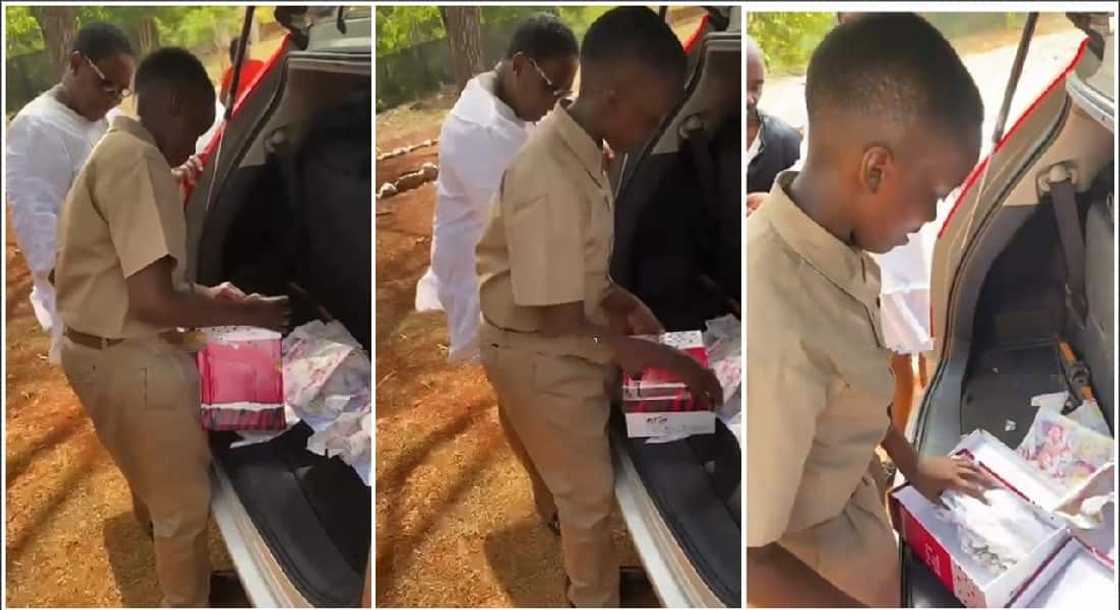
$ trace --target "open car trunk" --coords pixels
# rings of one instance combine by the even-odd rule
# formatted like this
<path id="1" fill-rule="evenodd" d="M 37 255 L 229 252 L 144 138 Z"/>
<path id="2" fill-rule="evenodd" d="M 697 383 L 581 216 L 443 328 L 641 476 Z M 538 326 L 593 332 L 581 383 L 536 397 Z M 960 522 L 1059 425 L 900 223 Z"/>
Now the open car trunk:
<path id="1" fill-rule="evenodd" d="M 289 295 L 293 306 L 293 327 L 317 318 L 320 306 L 343 323 L 368 352 L 370 347 L 371 179 L 371 87 L 369 55 L 291 51 L 268 74 L 227 127 L 220 154 L 208 167 L 187 208 L 197 282 L 210 286 L 229 280 L 247 292 Z M 302 423 L 270 442 L 230 449 L 236 434 L 212 434 L 216 476 L 214 513 L 251 601 L 258 606 L 355 606 L 360 597 L 370 555 L 371 491 L 348 465 L 306 451 L 310 429 Z"/>
<path id="2" fill-rule="evenodd" d="M 1074 394 L 1074 384 L 1059 352 L 1059 342 L 1065 342 L 1089 374 L 1089 384 L 1114 434 L 1114 253 L 1115 234 L 1113 134 L 1103 121 L 1084 110 L 1072 92 L 1082 83 L 1074 72 L 1048 92 L 990 159 L 988 182 L 983 193 L 967 193 L 939 241 L 934 262 L 935 307 L 942 305 L 941 361 L 924 398 L 914 429 L 914 442 L 922 454 L 944 455 L 972 430 L 985 429 L 1013 449 L 1022 441 L 1038 412 L 1030 400 L 1040 394 L 1068 391 Z M 1081 314 L 1067 288 L 1071 273 L 1062 244 L 1055 207 L 1063 202 L 1039 191 L 1038 180 L 1055 163 L 1068 163 L 1075 167 L 1075 204 L 1085 248 L 1084 260 L 1074 262 L 1085 275 L 1085 314 Z M 907 546 L 903 545 L 903 602 L 920 608 L 961 605 Z"/>
<path id="3" fill-rule="evenodd" d="M 741 106 L 739 100 L 740 33 L 707 33 L 683 103 L 643 154 L 624 160 L 618 180 L 615 245 L 611 268 L 613 278 L 648 304 L 668 330 L 704 330 L 704 321 L 737 311 L 741 293 Z M 734 436 L 717 420 L 717 433 L 657 444 L 627 437 L 619 407 L 612 418 L 616 473 L 616 493 L 625 520 L 656 591 L 666 606 L 737 606 L 741 604 L 740 448 Z"/>

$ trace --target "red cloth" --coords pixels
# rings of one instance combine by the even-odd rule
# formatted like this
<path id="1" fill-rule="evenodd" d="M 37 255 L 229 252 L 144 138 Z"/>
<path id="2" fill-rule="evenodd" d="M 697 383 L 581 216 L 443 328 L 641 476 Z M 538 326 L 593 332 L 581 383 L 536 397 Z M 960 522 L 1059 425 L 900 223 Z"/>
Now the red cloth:
<path id="1" fill-rule="evenodd" d="M 249 84 L 254 82 L 256 76 L 264 69 L 265 65 L 261 60 L 246 59 L 242 66 L 239 83 L 239 87 L 243 90 Z M 231 66 L 224 71 L 221 81 L 221 91 L 227 91 L 232 83 L 233 67 Z M 236 96 L 231 95 L 230 97 L 236 99 Z"/>

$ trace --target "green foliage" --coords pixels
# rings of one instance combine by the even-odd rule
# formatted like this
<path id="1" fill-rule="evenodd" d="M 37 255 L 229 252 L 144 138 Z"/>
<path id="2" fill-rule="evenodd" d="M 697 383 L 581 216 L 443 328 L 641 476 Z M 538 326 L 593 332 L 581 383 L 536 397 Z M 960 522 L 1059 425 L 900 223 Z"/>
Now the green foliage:
<path id="1" fill-rule="evenodd" d="M 398 52 L 404 49 L 447 37 L 437 6 L 377 6 L 376 11 L 376 55 L 380 57 Z M 523 18 L 536 13 L 544 12 L 554 14 L 571 27 L 577 38 L 581 38 L 593 21 L 612 7 L 609 6 L 482 6 L 482 24 L 486 29 L 511 30 Z"/>
<path id="2" fill-rule="evenodd" d="M 380 57 L 415 45 L 444 37 L 445 32 L 437 5 L 423 5 L 419 6 L 376 6 L 376 55 Z"/>
<path id="3" fill-rule="evenodd" d="M 5 51 L 8 56 L 19 55 L 34 52 L 43 48 L 43 42 L 40 29 L 28 6 L 8 6 L 4 8 L 6 27 Z"/>
<path id="4" fill-rule="evenodd" d="M 182 6 L 161 9 L 156 18 L 162 44 L 166 46 L 179 46 L 192 49 L 208 46 L 216 50 L 219 41 L 239 35 L 245 9 L 237 6 Z"/>
<path id="5" fill-rule="evenodd" d="M 813 50 L 836 23 L 836 13 L 810 12 L 768 13 L 748 13 L 748 33 L 757 43 L 762 50 L 770 73 L 803 74 Z"/>
<path id="6" fill-rule="evenodd" d="M 223 38 L 237 35 L 244 9 L 237 6 L 87 6 L 78 7 L 76 17 L 77 27 L 96 21 L 111 22 L 133 36 L 146 19 L 154 19 L 160 35 L 161 44 L 165 46 L 180 46 L 192 49 L 207 47 L 214 49 L 217 41 Z M 10 56 L 42 51 L 44 43 L 38 23 L 27 6 L 5 6 L 5 17 L 7 30 L 6 53 Z"/>

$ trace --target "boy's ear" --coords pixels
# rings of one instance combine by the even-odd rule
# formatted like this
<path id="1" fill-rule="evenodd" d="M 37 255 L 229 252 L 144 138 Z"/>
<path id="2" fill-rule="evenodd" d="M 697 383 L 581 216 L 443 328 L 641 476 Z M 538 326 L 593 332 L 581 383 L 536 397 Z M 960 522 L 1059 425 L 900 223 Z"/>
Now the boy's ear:
<path id="1" fill-rule="evenodd" d="M 82 55 L 78 51 L 74 51 L 69 54 L 68 60 L 68 69 L 76 75 L 78 69 L 83 62 Z"/>
<path id="2" fill-rule="evenodd" d="M 893 154 L 890 149 L 883 145 L 873 144 L 865 150 L 861 160 L 860 172 L 859 176 L 861 184 L 865 191 L 872 193 L 877 193 L 890 167 L 893 163 Z"/>
<path id="3" fill-rule="evenodd" d="M 525 54 L 519 51 L 514 54 L 510 61 L 513 69 L 514 74 L 519 76 L 527 68 L 527 58 Z"/>

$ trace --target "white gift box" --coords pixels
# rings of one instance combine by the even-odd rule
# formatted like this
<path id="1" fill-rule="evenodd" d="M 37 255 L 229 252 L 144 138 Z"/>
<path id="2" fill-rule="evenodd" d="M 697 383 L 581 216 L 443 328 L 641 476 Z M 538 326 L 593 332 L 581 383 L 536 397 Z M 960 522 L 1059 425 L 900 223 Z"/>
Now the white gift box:
<path id="1" fill-rule="evenodd" d="M 927 565 L 941 581 L 961 602 L 970 607 L 1037 607 L 1048 600 L 1079 599 L 1084 586 L 1113 595 L 1112 568 L 1107 557 L 1074 538 L 1068 521 L 1054 512 L 1066 495 L 1065 491 L 1041 473 L 1014 451 L 986 432 L 975 431 L 963 440 L 952 453 L 972 460 L 988 473 L 999 486 L 1013 493 L 1024 504 L 1020 508 L 1033 514 L 1044 524 L 1046 532 L 1018 561 L 1002 570 L 993 572 L 965 550 L 965 540 L 957 524 L 945 518 L 938 507 L 930 502 L 908 483 L 893 490 L 889 497 L 893 523 L 916 556 Z"/>

